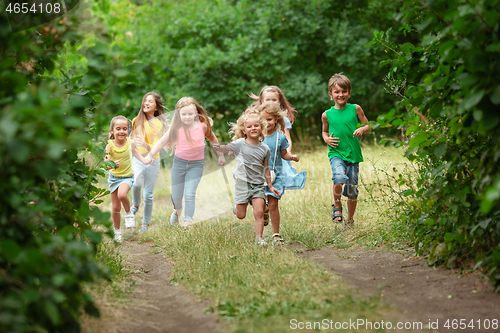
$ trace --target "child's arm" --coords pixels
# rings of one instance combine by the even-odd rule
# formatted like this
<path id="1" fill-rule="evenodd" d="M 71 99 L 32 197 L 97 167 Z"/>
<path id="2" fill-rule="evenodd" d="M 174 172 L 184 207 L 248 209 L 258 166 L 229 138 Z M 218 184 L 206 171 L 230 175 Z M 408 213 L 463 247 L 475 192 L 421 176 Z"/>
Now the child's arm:
<path id="1" fill-rule="evenodd" d="M 338 137 L 333 137 L 334 133 L 333 132 L 330 136 L 329 129 L 329 124 L 327 118 L 326 112 L 325 111 L 322 115 L 322 135 L 323 139 L 327 144 L 328 145 L 336 149 L 339 143 Z"/>
<path id="2" fill-rule="evenodd" d="M 105 149 L 105 154 L 104 161 L 110 161 L 111 159 L 111 147 L 108 143 Z M 119 160 L 115 160 L 116 168 L 117 170 L 119 167 Z M 112 169 L 112 167 L 108 166 L 107 167 L 108 170 Z"/>
<path id="3" fill-rule="evenodd" d="M 273 187 L 271 180 L 271 175 L 270 171 L 269 166 L 268 167 L 269 161 L 267 160 L 265 160 L 263 164 L 265 168 L 265 177 L 267 185 L 269 189 L 272 193 L 279 197 L 281 197 L 280 193 L 277 189 Z"/>
<path id="4" fill-rule="evenodd" d="M 167 143 L 168 141 L 170 129 L 154 144 L 154 145 L 151 149 L 149 155 L 152 156 L 156 155 Z"/>
<path id="5" fill-rule="evenodd" d="M 290 131 L 289 129 L 285 129 L 285 135 L 288 141 L 289 145 L 289 148 L 288 146 L 287 151 L 291 153 L 292 147 L 292 142 L 291 138 Z"/>
<path id="6" fill-rule="evenodd" d="M 218 143 L 213 143 L 212 145 L 217 152 L 218 153 L 228 153 L 230 151 L 228 146 L 226 145 L 221 145 L 217 142 Z"/>
<path id="7" fill-rule="evenodd" d="M 357 117 L 360 123 L 365 124 L 365 125 L 361 127 L 356 129 L 353 134 L 353 137 L 360 137 L 364 134 L 370 132 L 370 127 L 368 123 L 368 120 L 364 113 L 363 109 L 358 105 L 356 105 L 356 109 Z"/>
<path id="8" fill-rule="evenodd" d="M 213 131 L 211 131 L 211 135 L 210 136 L 206 136 L 208 130 L 208 126 L 204 123 L 203 122 L 202 127 L 205 134 L 205 135 L 214 148 L 215 149 L 215 145 L 218 145 L 220 148 L 220 145 Z M 218 163 L 220 166 L 224 166 L 225 165 L 225 161 L 224 154 L 221 152 L 216 150 L 217 151 L 218 159 Z"/>
<path id="9" fill-rule="evenodd" d="M 151 162 L 149 158 L 145 158 L 138 152 L 136 143 L 134 140 L 130 140 L 132 153 L 134 157 L 135 157 L 141 161 L 142 163 L 146 165 L 150 163 Z"/>
<path id="10" fill-rule="evenodd" d="M 293 161 L 297 162 L 299 161 L 299 157 L 297 155 L 293 155 L 286 149 L 281 151 L 281 155 L 282 159 L 289 161 Z"/>

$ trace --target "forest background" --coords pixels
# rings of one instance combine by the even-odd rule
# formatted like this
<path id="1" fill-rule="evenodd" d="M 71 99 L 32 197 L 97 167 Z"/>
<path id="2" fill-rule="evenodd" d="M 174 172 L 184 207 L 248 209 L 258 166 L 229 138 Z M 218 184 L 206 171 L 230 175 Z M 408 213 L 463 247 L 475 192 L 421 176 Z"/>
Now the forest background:
<path id="1" fill-rule="evenodd" d="M 138 114 L 143 94 L 154 89 L 163 96 L 170 110 L 181 96 L 194 96 L 213 116 L 217 135 L 227 141 L 228 122 L 233 121 L 252 102 L 247 93 L 258 93 L 264 85 L 279 85 L 299 112 L 292 133 L 294 143 L 306 150 L 320 143 L 320 114 L 332 105 L 327 93 L 327 80 L 334 73 L 343 72 L 354 82 L 351 102 L 361 104 L 375 131 L 369 139 L 407 147 L 407 157 L 420 165 L 416 181 L 401 173 L 399 183 L 408 187 L 395 203 L 392 217 L 405 225 L 412 234 L 418 254 L 427 254 L 430 262 L 451 267 L 471 265 L 486 271 L 494 288 L 500 288 L 500 177 L 496 166 L 500 157 L 498 105 L 500 101 L 499 30 L 500 0 L 413 1 L 409 0 L 331 2 L 327 1 L 167 1 L 102 0 L 80 2 L 79 6 L 62 17 L 38 27 L 12 34 L 4 5 L 0 15 L 0 152 L 4 181 L 0 186 L 1 205 L 0 236 L 0 330 L 10 331 L 77 329 L 82 306 L 88 314 L 99 314 L 90 296 L 82 289 L 84 285 L 112 275 L 105 259 L 98 257 L 102 235 L 93 225 L 109 226 L 109 215 L 94 207 L 106 193 L 92 184 L 104 172 L 99 162 L 91 163 L 87 153 L 100 154 L 102 139 L 111 118 L 119 113 L 131 118 Z"/>

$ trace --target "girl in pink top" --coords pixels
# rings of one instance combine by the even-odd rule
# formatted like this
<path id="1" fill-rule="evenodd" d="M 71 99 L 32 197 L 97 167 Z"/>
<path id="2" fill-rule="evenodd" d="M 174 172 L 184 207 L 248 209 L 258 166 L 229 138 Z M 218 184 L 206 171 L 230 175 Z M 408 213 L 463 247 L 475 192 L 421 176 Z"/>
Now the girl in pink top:
<path id="1" fill-rule="evenodd" d="M 195 208 L 195 198 L 197 188 L 203 174 L 204 154 L 205 145 L 204 141 L 205 137 L 213 144 L 218 144 L 218 141 L 211 128 L 212 120 L 196 100 L 191 97 L 183 97 L 176 104 L 174 116 L 171 127 L 153 147 L 150 152 L 149 156 L 152 162 L 152 157 L 161 149 L 166 146 L 170 149 L 173 149 L 175 144 L 175 151 L 172 169 L 172 184 L 171 197 L 174 207 L 170 220 L 171 226 L 176 223 L 182 211 L 182 202 L 183 196 L 185 201 L 184 228 L 192 225 Z M 218 164 L 221 166 L 225 165 L 225 159 L 223 154 L 218 151 Z"/>

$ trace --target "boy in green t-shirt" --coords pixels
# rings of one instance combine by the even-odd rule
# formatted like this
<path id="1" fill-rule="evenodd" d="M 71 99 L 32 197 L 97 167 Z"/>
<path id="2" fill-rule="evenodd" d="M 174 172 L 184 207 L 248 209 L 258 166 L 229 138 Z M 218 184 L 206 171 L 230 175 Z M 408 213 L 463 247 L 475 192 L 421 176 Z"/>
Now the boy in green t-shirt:
<path id="1" fill-rule="evenodd" d="M 361 151 L 359 138 L 364 134 L 370 131 L 367 119 L 361 107 L 355 104 L 348 104 L 347 101 L 351 94 L 351 83 L 347 77 L 341 74 L 335 74 L 330 78 L 328 86 L 329 95 L 336 105 L 322 113 L 322 137 L 329 147 L 328 155 L 332 171 L 334 203 L 332 211 L 332 221 L 339 223 L 343 222 L 341 198 L 342 194 L 348 198 L 347 202 L 348 212 L 346 227 L 354 225 L 354 215 L 357 203 L 358 192 L 357 188 L 359 172 L 359 162 L 363 162 L 363 157 Z M 364 126 L 357 128 L 358 123 L 366 124 Z"/>

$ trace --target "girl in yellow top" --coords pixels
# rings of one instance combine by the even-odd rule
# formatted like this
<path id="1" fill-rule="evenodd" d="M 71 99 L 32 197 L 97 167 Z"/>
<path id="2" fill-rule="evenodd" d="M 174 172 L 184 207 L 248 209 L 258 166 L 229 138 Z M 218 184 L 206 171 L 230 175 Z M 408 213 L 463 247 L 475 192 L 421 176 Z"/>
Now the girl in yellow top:
<path id="1" fill-rule="evenodd" d="M 167 130 L 167 125 L 164 114 L 164 109 L 161 96 L 154 92 L 149 92 L 144 95 L 139 113 L 133 120 L 132 131 L 132 138 L 136 141 L 139 153 L 143 156 L 147 156 L 151 149 Z M 132 205 L 131 210 L 134 215 L 138 211 L 141 201 L 141 188 L 143 187 L 144 208 L 142 230 L 146 231 L 151 220 L 153 205 L 153 198 L 155 184 L 160 170 L 160 157 L 158 152 L 154 157 L 152 165 L 146 165 L 136 158 L 132 158 L 132 164 L 134 171 L 134 184 L 132 188 Z"/>
<path id="2" fill-rule="evenodd" d="M 121 218 L 120 213 L 122 204 L 125 211 L 125 224 L 127 228 L 135 226 L 134 216 L 130 209 L 130 203 L 127 195 L 133 184 L 133 179 L 134 173 L 132 167 L 132 155 L 144 162 L 144 158 L 139 153 L 136 148 L 135 142 L 128 137 L 129 126 L 129 122 L 127 118 L 123 116 L 116 116 L 111 120 L 109 132 L 109 138 L 108 143 L 105 149 L 106 154 L 105 161 L 114 161 L 116 165 L 114 169 L 108 166 L 110 171 L 108 181 L 112 204 L 112 216 L 114 227 L 114 240 L 120 243 L 121 239 L 120 222 Z"/>

